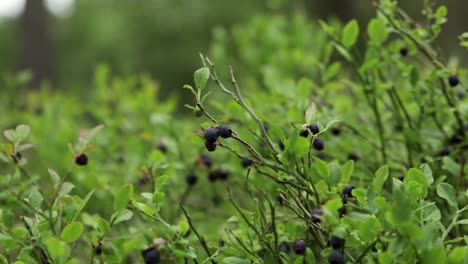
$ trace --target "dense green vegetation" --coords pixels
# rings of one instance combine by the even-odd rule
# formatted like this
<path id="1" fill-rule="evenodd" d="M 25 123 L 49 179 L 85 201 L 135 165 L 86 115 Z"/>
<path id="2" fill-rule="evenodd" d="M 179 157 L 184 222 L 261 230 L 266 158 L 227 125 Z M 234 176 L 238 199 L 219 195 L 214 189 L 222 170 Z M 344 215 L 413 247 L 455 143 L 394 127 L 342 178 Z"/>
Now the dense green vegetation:
<path id="1" fill-rule="evenodd" d="M 364 24 L 352 19 L 343 25 L 335 20 L 313 23 L 304 14 L 284 15 L 258 15 L 230 29 L 216 28 L 208 54 L 200 54 L 200 68 L 195 70 L 193 82 L 186 84 L 183 91 L 194 98 L 186 107 L 191 116 L 174 118 L 179 102 L 176 97 L 161 101 L 159 85 L 146 74 L 117 77 L 107 65 L 96 66 L 91 93 L 74 94 L 47 89 L 27 90 L 29 76 L 24 72 L 4 78 L 2 84 L 11 96 L 0 98 L 0 108 L 5 126 L 0 153 L 0 263 L 7 263 L 396 263 L 468 263 L 468 257 L 468 164 L 468 106 L 465 69 L 441 55 L 436 41 L 446 20 L 447 9 L 425 1 L 425 22 L 415 21 L 392 0 L 382 0 L 375 4 L 376 16 Z"/>

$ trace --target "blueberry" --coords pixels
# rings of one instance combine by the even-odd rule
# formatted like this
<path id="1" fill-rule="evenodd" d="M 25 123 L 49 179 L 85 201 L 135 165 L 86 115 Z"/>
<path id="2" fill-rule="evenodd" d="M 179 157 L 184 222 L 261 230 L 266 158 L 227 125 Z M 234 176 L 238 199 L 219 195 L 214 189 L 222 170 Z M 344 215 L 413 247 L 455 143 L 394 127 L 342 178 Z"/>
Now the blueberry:
<path id="1" fill-rule="evenodd" d="M 212 127 L 211 127 L 207 129 L 204 134 L 204 139 L 205 137 L 206 142 L 213 143 L 218 139 L 218 130 Z"/>
<path id="2" fill-rule="evenodd" d="M 309 133 L 309 131 L 307 130 L 302 130 L 299 135 L 302 137 L 308 137 Z"/>
<path id="3" fill-rule="evenodd" d="M 319 139 L 315 139 L 313 142 L 313 146 L 316 150 L 321 151 L 324 149 L 324 144 L 323 140 Z"/>
<path id="4" fill-rule="evenodd" d="M 311 213 L 312 215 L 312 219 L 313 223 L 317 223 L 321 222 L 321 220 L 320 216 L 323 215 L 323 211 L 322 210 L 318 208 L 314 208 Z"/>
<path id="5" fill-rule="evenodd" d="M 459 83 L 459 79 L 457 75 L 455 75 L 453 74 L 449 76 L 448 81 L 449 85 L 452 87 L 454 87 L 458 85 Z"/>
<path id="6" fill-rule="evenodd" d="M 216 171 L 213 171 L 208 174 L 208 178 L 210 182 L 214 182 L 218 179 L 218 175 Z"/>
<path id="7" fill-rule="evenodd" d="M 343 248 L 345 244 L 345 240 L 341 238 L 336 236 L 332 236 L 329 241 L 330 245 L 333 249 L 339 249 Z"/>
<path id="8" fill-rule="evenodd" d="M 357 161 L 360 159 L 358 155 L 354 153 L 349 153 L 348 155 L 348 159 L 350 160 Z"/>
<path id="9" fill-rule="evenodd" d="M 451 151 L 449 148 L 445 148 L 443 149 L 440 151 L 439 151 L 438 155 L 441 156 L 446 156 L 450 155 Z"/>
<path id="10" fill-rule="evenodd" d="M 309 129 L 312 133 L 314 135 L 319 133 L 319 129 L 318 124 L 314 123 L 310 125 L 309 124 Z"/>
<path id="11" fill-rule="evenodd" d="M 285 150 L 285 146 L 284 143 L 280 140 L 279 142 L 278 140 L 278 145 L 280 149 L 280 150 L 284 151 Z"/>
<path id="12" fill-rule="evenodd" d="M 293 245 L 293 251 L 298 255 L 303 255 L 306 251 L 306 245 L 304 240 L 300 239 L 298 240 L 296 240 Z"/>
<path id="13" fill-rule="evenodd" d="M 330 254 L 329 259 L 329 263 L 332 264 L 343 264 L 344 262 L 344 258 L 342 254 L 338 251 L 334 251 Z"/>
<path id="14" fill-rule="evenodd" d="M 340 135 L 341 131 L 341 129 L 337 127 L 333 127 L 331 130 L 332 135 L 336 136 Z"/>
<path id="15" fill-rule="evenodd" d="M 201 154 L 198 160 L 199 163 L 209 168 L 212 166 L 213 162 L 213 161 L 212 157 L 206 154 Z"/>
<path id="16" fill-rule="evenodd" d="M 95 254 L 99 256 L 100 255 L 102 254 L 102 245 L 100 244 L 98 244 L 95 248 L 94 250 Z"/>
<path id="17" fill-rule="evenodd" d="M 75 163 L 80 166 L 84 166 L 87 165 L 88 161 L 88 158 L 86 154 L 83 153 L 79 155 L 75 158 Z"/>
<path id="18" fill-rule="evenodd" d="M 229 176 L 229 172 L 223 169 L 219 169 L 218 171 L 217 169 L 217 175 L 219 176 L 217 176 L 219 180 L 227 180 L 228 176 Z"/>
<path id="19" fill-rule="evenodd" d="M 211 152 L 215 151 L 216 147 L 216 143 L 215 142 L 211 142 L 207 140 L 206 142 L 205 140 L 205 146 L 207 150 L 207 151 Z"/>
<path id="20" fill-rule="evenodd" d="M 338 210 L 338 213 L 340 218 L 344 216 L 345 214 L 346 216 L 347 210 L 345 206 L 344 206 L 342 207 Z"/>
<path id="21" fill-rule="evenodd" d="M 279 251 L 285 253 L 285 254 L 289 254 L 290 250 L 290 247 L 288 243 L 285 242 L 281 243 L 281 244 L 279 248 Z"/>
<path id="22" fill-rule="evenodd" d="M 346 197 L 353 197 L 352 192 L 353 189 L 355 189 L 355 187 L 351 185 L 348 185 L 344 187 L 343 191 L 343 195 Z"/>
<path id="23" fill-rule="evenodd" d="M 449 140 L 449 143 L 453 145 L 459 144 L 459 143 L 463 142 L 463 136 L 462 136 L 459 134 L 455 134 L 451 136 Z"/>
<path id="24" fill-rule="evenodd" d="M 159 253 L 154 247 L 151 247 L 142 251 L 141 250 L 141 254 L 144 259 L 145 264 L 157 264 L 161 263 L 161 257 Z"/>
<path id="25" fill-rule="evenodd" d="M 163 153 L 166 153 L 167 151 L 167 147 L 164 143 L 160 143 L 157 145 L 157 149 Z"/>
<path id="26" fill-rule="evenodd" d="M 405 47 L 404 47 L 400 49 L 400 55 L 404 57 L 407 56 L 408 52 L 408 49 Z"/>
<path id="27" fill-rule="evenodd" d="M 465 94 L 464 91 L 460 90 L 457 92 L 457 96 L 459 100 L 461 100 L 465 98 Z"/>
<path id="28" fill-rule="evenodd" d="M 221 125 L 220 127 L 219 125 L 218 131 L 218 135 L 223 138 L 228 138 L 232 136 L 232 130 L 226 125 Z"/>
<path id="29" fill-rule="evenodd" d="M 253 164 L 253 160 L 245 158 L 244 157 L 241 161 L 241 163 L 242 167 L 247 168 L 251 167 Z"/>
<path id="30" fill-rule="evenodd" d="M 195 174 L 191 173 L 190 174 L 186 176 L 186 181 L 189 186 L 192 186 L 196 184 L 198 180 L 197 176 Z"/>

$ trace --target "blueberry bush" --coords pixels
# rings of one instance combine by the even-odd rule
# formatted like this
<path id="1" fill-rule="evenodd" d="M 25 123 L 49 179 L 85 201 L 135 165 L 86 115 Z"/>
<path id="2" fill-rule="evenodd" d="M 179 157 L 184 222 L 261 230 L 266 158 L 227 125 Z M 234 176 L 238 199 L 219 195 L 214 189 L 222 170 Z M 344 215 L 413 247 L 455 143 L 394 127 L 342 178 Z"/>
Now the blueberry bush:
<path id="1" fill-rule="evenodd" d="M 187 117 L 176 116 L 177 98 L 160 101 L 157 83 L 146 76 L 115 77 L 106 66 L 96 67 L 93 94 L 72 96 L 51 91 L 45 87 L 39 91 L 23 91 L 27 73 L 5 77 L 2 84 L 25 96 L 1 99 L 1 112 L 6 113 L 1 147 L 0 210 L 0 263 L 295 263 L 468 263 L 468 139 L 468 102 L 465 96 L 466 72 L 455 58 L 446 59 L 436 44 L 447 15 L 447 8 L 424 1 L 424 21 L 415 21 L 392 0 L 373 2 L 377 15 L 365 24 L 352 20 L 344 24 L 333 20 L 314 23 L 302 14 L 259 16 L 231 29 L 216 29 L 209 56 L 200 53 L 202 67 L 194 72 L 194 83 L 183 87 L 193 95 L 193 101 L 185 106 L 194 114 Z"/>

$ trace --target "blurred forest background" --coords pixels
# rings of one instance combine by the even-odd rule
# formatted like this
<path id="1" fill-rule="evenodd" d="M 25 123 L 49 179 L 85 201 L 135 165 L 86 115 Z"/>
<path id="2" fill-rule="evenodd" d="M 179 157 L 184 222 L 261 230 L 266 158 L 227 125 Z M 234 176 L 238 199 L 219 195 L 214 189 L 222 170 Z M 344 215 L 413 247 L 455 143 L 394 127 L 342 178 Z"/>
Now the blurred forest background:
<path id="1" fill-rule="evenodd" d="M 352 0 L 298 0 L 292 1 L 280 0 L 89 0 L 0 0 L 0 79 L 22 70 L 29 69 L 34 75 L 29 85 L 31 89 L 38 89 L 40 83 L 50 84 L 55 89 L 67 90 L 90 89 L 94 69 L 97 64 L 102 63 L 108 64 L 114 73 L 121 75 L 140 73 L 147 73 L 159 82 L 164 96 L 180 91 L 183 84 L 192 82 L 193 72 L 200 65 L 198 52 L 208 53 L 214 29 L 220 27 L 229 28 L 233 25 L 242 23 L 257 14 L 269 14 L 303 12 L 313 21 L 335 17 L 343 21 L 356 17 L 364 28 L 369 17 L 373 15 L 372 1 Z M 440 44 L 445 55 L 462 56 L 463 50 L 459 46 L 457 36 L 468 30 L 468 24 L 464 16 L 468 7 L 468 1 L 446 0 L 438 3 L 447 5 L 449 12 L 448 21 L 444 26 Z M 402 1 L 401 5 L 412 15 L 420 16 L 424 0 L 420 1 Z M 0 86 L 0 96 L 7 91 Z M 459 58 L 461 64 L 467 58 Z"/>

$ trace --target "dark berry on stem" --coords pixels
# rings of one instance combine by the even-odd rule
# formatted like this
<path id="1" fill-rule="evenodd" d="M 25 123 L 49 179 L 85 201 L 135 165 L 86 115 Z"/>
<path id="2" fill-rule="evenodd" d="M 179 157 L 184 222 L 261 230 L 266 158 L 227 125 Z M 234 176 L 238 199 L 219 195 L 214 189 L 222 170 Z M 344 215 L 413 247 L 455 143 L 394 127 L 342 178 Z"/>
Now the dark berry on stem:
<path id="1" fill-rule="evenodd" d="M 204 139 L 205 137 L 206 142 L 215 143 L 218 138 L 218 130 L 212 127 L 211 127 L 207 129 L 204 134 Z"/>
<path id="2" fill-rule="evenodd" d="M 321 151 L 324 149 L 324 144 L 323 140 L 319 139 L 315 139 L 313 142 L 313 146 L 316 150 Z"/>
<path id="3" fill-rule="evenodd" d="M 323 214 L 323 211 L 321 209 L 315 208 L 313 208 L 311 213 L 312 215 L 312 219 L 313 223 L 317 223 L 321 222 L 321 220 L 320 216 L 324 215 Z"/>
<path id="4" fill-rule="evenodd" d="M 208 178 L 210 182 L 215 182 L 218 178 L 218 173 L 215 171 L 213 171 L 208 174 Z"/>
<path id="5" fill-rule="evenodd" d="M 192 186 L 196 184 L 198 180 L 197 176 L 194 174 L 192 173 L 186 176 L 186 181 L 189 186 Z"/>
<path id="6" fill-rule="evenodd" d="M 228 138 L 232 136 L 232 130 L 226 125 L 221 125 L 220 127 L 219 125 L 218 131 L 218 135 L 223 138 Z"/>
<path id="7" fill-rule="evenodd" d="M 247 168 L 251 167 L 253 164 L 253 160 L 245 158 L 244 157 L 241 161 L 241 163 L 242 167 Z"/>
<path id="8" fill-rule="evenodd" d="M 293 251 L 298 255 L 303 255 L 306 251 L 306 245 L 304 240 L 300 239 L 298 240 L 296 240 L 293 245 Z"/>
<path id="9" fill-rule="evenodd" d="M 343 191 L 343 195 L 348 197 L 352 197 L 353 196 L 352 194 L 352 190 L 356 188 L 355 187 L 351 185 L 348 185 L 344 187 Z"/>
<path id="10" fill-rule="evenodd" d="M 335 127 L 334 126 L 331 130 L 332 135 L 336 136 L 340 135 L 341 131 L 339 128 Z"/>
<path id="11" fill-rule="evenodd" d="M 280 245 L 279 250 L 279 251 L 285 253 L 285 254 L 289 254 L 290 250 L 290 247 L 288 243 L 284 242 Z"/>
<path id="12" fill-rule="evenodd" d="M 86 154 L 83 153 L 79 155 L 75 158 L 75 163 L 80 166 L 84 166 L 87 165 L 88 161 L 88 158 Z"/>
<path id="13" fill-rule="evenodd" d="M 278 141 L 278 145 L 280 149 L 280 150 L 284 151 L 285 150 L 285 146 L 283 142 L 282 141 Z"/>
<path id="14" fill-rule="evenodd" d="M 353 153 L 349 153 L 348 155 L 348 159 L 350 160 L 357 161 L 359 160 L 359 156 L 357 154 Z"/>
<path id="15" fill-rule="evenodd" d="M 341 238 L 336 236 L 332 236 L 329 242 L 330 242 L 330 246 L 334 249 L 339 249 L 343 248 L 345 244 L 345 240 Z"/>
<path id="16" fill-rule="evenodd" d="M 307 130 L 302 130 L 299 135 L 303 137 L 308 137 L 309 133 L 309 131 Z"/>
<path id="17" fill-rule="evenodd" d="M 199 158 L 199 162 L 203 165 L 209 168 L 212 166 L 213 161 L 212 157 L 206 154 L 201 154 Z"/>
<path id="18" fill-rule="evenodd" d="M 161 257 L 159 253 L 155 248 L 152 247 L 142 251 L 141 253 L 144 259 L 145 264 L 157 264 L 161 263 Z"/>
<path id="19" fill-rule="evenodd" d="M 446 156 L 450 155 L 451 151 L 449 148 L 446 148 L 444 149 L 440 151 L 439 151 L 438 155 L 441 156 Z"/>
<path id="20" fill-rule="evenodd" d="M 102 254 L 102 247 L 100 244 L 96 246 L 94 252 L 95 250 L 95 254 L 99 256 L 100 255 Z"/>
<path id="21" fill-rule="evenodd" d="M 345 206 L 344 206 L 342 207 L 338 210 L 339 216 L 339 217 L 343 217 L 345 214 L 346 216 L 347 210 Z"/>
<path id="22" fill-rule="evenodd" d="M 342 254 L 338 251 L 334 251 L 330 254 L 329 259 L 329 263 L 332 264 L 343 264 L 344 262 L 344 258 Z"/>
<path id="23" fill-rule="evenodd" d="M 457 86 L 459 83 L 459 79 L 457 75 L 453 75 L 453 74 L 449 76 L 448 81 L 450 86 L 453 87 Z"/>
<path id="24" fill-rule="evenodd" d="M 223 169 L 218 169 L 220 170 L 217 170 L 218 179 L 221 180 L 227 180 L 228 176 L 229 176 L 229 172 Z"/>
<path id="25" fill-rule="evenodd" d="M 166 153 L 167 151 L 167 147 L 164 143 L 160 143 L 157 145 L 157 149 L 163 153 Z"/>
<path id="26" fill-rule="evenodd" d="M 461 100 L 465 98 L 465 94 L 464 91 L 460 90 L 457 92 L 457 97 Z"/>
<path id="27" fill-rule="evenodd" d="M 207 150 L 208 151 L 210 152 L 215 151 L 216 147 L 216 143 L 215 142 L 205 141 L 205 146 Z"/>
<path id="28" fill-rule="evenodd" d="M 310 125 L 309 128 L 309 129 L 313 135 L 317 134 L 319 133 L 319 129 L 318 124 L 314 123 Z"/>
<path id="29" fill-rule="evenodd" d="M 400 49 L 400 55 L 404 57 L 407 56 L 408 52 L 408 49 L 405 47 L 404 47 Z"/>

